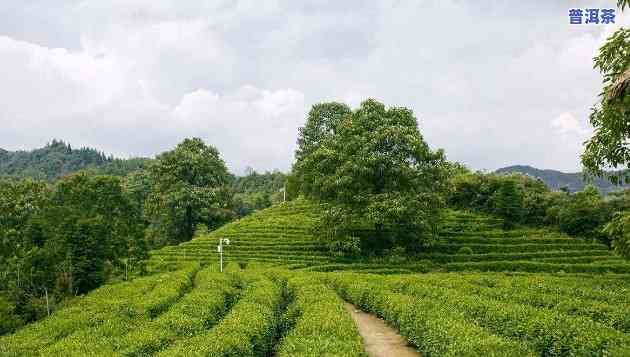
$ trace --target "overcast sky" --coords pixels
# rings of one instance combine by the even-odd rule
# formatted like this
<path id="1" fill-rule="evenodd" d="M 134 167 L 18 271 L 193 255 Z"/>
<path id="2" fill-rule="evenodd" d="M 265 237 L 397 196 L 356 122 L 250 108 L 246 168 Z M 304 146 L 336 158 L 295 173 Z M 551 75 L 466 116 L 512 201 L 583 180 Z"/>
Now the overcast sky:
<path id="1" fill-rule="evenodd" d="M 444 148 L 449 159 L 459 161 L 473 169 L 494 169 L 514 163 L 577 172 L 583 142 L 592 133 L 586 119 L 601 87 L 601 77 L 592 67 L 592 59 L 602 41 L 615 27 L 600 25 L 568 25 L 568 8 L 615 7 L 616 1 L 295 1 L 198 1 L 124 0 L 96 1 L 4 0 L 0 2 L 0 147 L 9 150 L 39 148 L 56 137 L 77 146 L 90 146 L 118 156 L 151 156 L 173 147 L 185 137 L 196 136 L 219 148 L 231 171 L 241 174 L 247 165 L 259 170 L 288 169 L 292 163 L 298 127 L 304 124 L 307 111 L 313 103 L 334 100 L 357 106 L 364 98 L 373 97 L 389 105 L 406 106 L 413 109 L 425 138 L 433 148 Z M 627 14 L 617 13 L 616 26 L 630 24 Z"/>

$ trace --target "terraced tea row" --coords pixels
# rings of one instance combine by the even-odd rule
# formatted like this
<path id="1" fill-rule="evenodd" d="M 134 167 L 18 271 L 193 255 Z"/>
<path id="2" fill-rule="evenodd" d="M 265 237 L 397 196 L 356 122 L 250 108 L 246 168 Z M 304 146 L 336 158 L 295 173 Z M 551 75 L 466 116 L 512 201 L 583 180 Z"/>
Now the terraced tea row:
<path id="1" fill-rule="evenodd" d="M 439 239 L 429 248 L 412 258 L 402 259 L 363 259 L 334 257 L 329 254 L 325 245 L 313 236 L 313 228 L 321 212 L 320 206 L 301 200 L 297 200 L 277 205 L 227 225 L 211 233 L 175 247 L 167 247 L 152 253 L 152 259 L 164 263 L 172 263 L 194 261 L 206 263 L 218 262 L 217 245 L 220 238 L 229 238 L 232 244 L 225 247 L 224 261 L 262 262 L 291 265 L 295 268 L 304 268 L 322 271 L 359 269 L 365 272 L 397 273 L 427 271 L 482 271 L 587 272 L 600 273 L 605 272 L 630 273 L 630 264 L 613 254 L 607 246 L 595 241 L 572 238 L 560 233 L 542 229 L 522 228 L 503 230 L 504 222 L 500 219 L 461 211 L 445 210 L 439 232 Z"/>
<path id="2" fill-rule="evenodd" d="M 193 264 L 179 270 L 103 287 L 78 300 L 74 305 L 56 312 L 51 317 L 26 327 L 12 335 L 0 337 L 0 356 L 153 356 L 232 356 L 259 357 L 271 355 L 284 356 L 365 356 L 363 341 L 350 314 L 344 307 L 344 300 L 381 317 L 398 330 L 425 356 L 627 356 L 630 351 L 629 282 L 628 277 L 592 276 L 564 276 L 486 273 L 464 274 L 446 273 L 410 274 L 389 276 L 352 273 L 316 273 L 257 266 L 242 270 L 236 265 L 229 265 L 224 274 Z"/>
<path id="3" fill-rule="evenodd" d="M 502 229 L 504 224 L 502 220 L 470 213 L 446 210 L 440 231 L 438 243 L 434 244 L 429 253 L 421 254 L 418 258 L 440 263 L 443 270 L 452 271 L 465 271 L 469 270 L 486 271 L 573 272 L 601 273 L 603 272 L 630 273 L 630 264 L 612 253 L 606 245 L 596 241 L 573 238 L 560 233 L 542 229 L 522 228 L 507 230 Z"/>
<path id="4" fill-rule="evenodd" d="M 399 277 L 372 276 L 364 274 L 333 273 L 325 276 L 342 296 L 366 310 L 378 314 L 394 325 L 425 354 L 443 356 L 627 356 L 630 352 L 630 341 L 626 313 L 630 307 L 627 297 L 616 299 L 622 295 L 627 295 L 628 281 L 624 279 L 604 278 L 597 277 L 559 278 L 544 276 L 510 276 L 498 274 L 476 274 L 472 275 L 440 274 L 410 275 Z"/>
<path id="5" fill-rule="evenodd" d="M 230 245 L 224 248 L 225 253 L 224 258 L 226 262 L 248 261 L 293 264 L 324 264 L 334 260 L 327 252 L 326 246 L 313 237 L 311 230 L 321 212 L 320 207 L 303 200 L 298 200 L 277 205 L 268 209 L 255 213 L 240 220 L 229 224 L 213 232 L 175 247 L 167 247 L 152 253 L 152 259 L 167 262 L 185 261 L 218 262 L 217 246 L 220 238 L 230 238 Z"/>
<path id="6" fill-rule="evenodd" d="M 0 355 L 5 356 L 56 355 L 84 355 L 99 351 L 113 339 L 121 336 L 129 331 L 130 326 L 145 323 L 159 316 L 182 297 L 192 286 L 192 280 L 200 268 L 196 263 L 176 272 L 160 274 L 125 283 L 105 286 L 96 290 L 72 305 L 37 323 L 31 324 L 13 334 L 0 339 Z"/>

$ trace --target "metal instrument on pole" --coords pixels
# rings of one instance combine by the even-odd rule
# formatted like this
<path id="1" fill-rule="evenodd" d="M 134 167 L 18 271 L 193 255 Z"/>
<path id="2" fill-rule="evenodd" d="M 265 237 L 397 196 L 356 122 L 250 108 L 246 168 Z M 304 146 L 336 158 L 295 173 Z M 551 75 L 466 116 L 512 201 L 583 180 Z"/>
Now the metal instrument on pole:
<path id="1" fill-rule="evenodd" d="M 226 245 L 226 246 L 230 244 L 230 240 L 227 238 L 220 238 L 219 240 L 219 244 L 217 247 L 217 252 L 219 252 L 220 256 L 220 272 L 223 272 L 223 246 Z"/>

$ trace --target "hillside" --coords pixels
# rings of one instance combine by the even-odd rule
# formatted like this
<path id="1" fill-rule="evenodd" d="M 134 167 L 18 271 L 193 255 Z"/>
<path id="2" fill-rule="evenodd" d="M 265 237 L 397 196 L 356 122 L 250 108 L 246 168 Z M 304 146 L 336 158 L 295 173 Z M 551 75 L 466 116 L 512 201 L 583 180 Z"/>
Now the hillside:
<path id="1" fill-rule="evenodd" d="M 54 140 L 42 148 L 27 151 L 9 151 L 0 149 L 0 177 L 24 178 L 28 177 L 36 179 L 50 181 L 73 172 L 81 170 L 91 170 L 100 174 L 122 176 L 146 166 L 150 159 L 143 158 L 117 159 L 91 148 L 73 148 L 68 144 L 61 141 Z"/>
<path id="2" fill-rule="evenodd" d="M 565 173 L 557 170 L 539 169 L 525 165 L 515 165 L 498 169 L 494 172 L 502 174 L 517 173 L 524 174 L 541 179 L 551 190 L 559 190 L 565 186 L 571 192 L 575 192 L 583 190 L 586 185 L 590 183 L 597 188 L 601 193 L 606 193 L 630 187 L 629 185 L 621 186 L 617 186 L 613 184 L 608 180 L 604 178 L 593 178 L 591 182 L 585 181 L 581 172 L 573 173 Z"/>
<path id="3" fill-rule="evenodd" d="M 313 237 L 310 231 L 318 217 L 320 210 L 318 206 L 302 200 L 296 200 L 285 203 L 277 204 L 270 208 L 259 211 L 234 222 L 228 224 L 210 233 L 179 245 L 166 247 L 151 253 L 151 259 L 152 263 L 189 262 L 218 262 L 217 244 L 219 238 L 229 238 L 231 242 L 230 246 L 225 247 L 225 261 L 241 261 L 286 264 L 308 265 L 329 263 L 332 259 L 325 251 L 325 247 Z"/>
<path id="4" fill-rule="evenodd" d="M 503 231 L 501 219 L 458 211 L 445 211 L 438 239 L 428 251 L 412 259 L 401 257 L 352 260 L 330 256 L 323 245 L 312 235 L 311 230 L 320 211 L 318 206 L 303 200 L 296 200 L 271 207 L 229 224 L 213 232 L 177 246 L 166 247 L 151 253 L 151 264 L 186 262 L 219 263 L 216 248 L 219 238 L 230 238 L 231 245 L 225 248 L 225 260 L 229 262 L 262 262 L 288 266 L 292 268 L 319 271 L 351 270 L 389 273 L 423 271 L 492 271 L 565 272 L 607 272 L 630 273 L 630 264 L 614 254 L 602 243 L 572 238 L 563 234 L 542 229 L 525 228 Z"/>
<path id="5" fill-rule="evenodd" d="M 180 245 L 152 252 L 148 275 L 127 282 L 105 285 L 75 300 L 49 317 L 28 325 L 13 334 L 0 337 L 0 356 L 270 356 L 290 357 L 331 356 L 365 357 L 368 344 L 353 313 L 359 310 L 380 318 L 399 332 L 402 340 L 423 355 L 443 356 L 627 356 L 630 351 L 630 323 L 627 275 L 598 273 L 630 273 L 630 264 L 614 256 L 601 244 L 573 239 L 553 232 L 531 229 L 503 230 L 501 219 L 458 211 L 445 211 L 438 242 L 418 261 L 346 261 L 330 258 L 309 232 L 320 212 L 320 207 L 301 199 L 271 207 Z M 226 249 L 226 272 L 219 273 L 216 246 L 218 238 L 229 238 L 231 243 Z M 409 273 L 434 269 L 427 274 L 382 275 L 365 273 Z M 538 274 L 515 273 L 531 271 Z"/>

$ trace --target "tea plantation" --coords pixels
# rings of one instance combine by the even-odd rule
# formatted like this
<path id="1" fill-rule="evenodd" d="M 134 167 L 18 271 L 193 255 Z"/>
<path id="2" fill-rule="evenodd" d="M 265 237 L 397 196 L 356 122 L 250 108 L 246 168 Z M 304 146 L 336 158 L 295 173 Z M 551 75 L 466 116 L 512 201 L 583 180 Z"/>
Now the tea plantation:
<path id="1" fill-rule="evenodd" d="M 503 221 L 496 218 L 452 210 L 445 211 L 439 239 L 428 249 L 428 253 L 422 254 L 413 259 L 379 259 L 363 260 L 335 258 L 328 254 L 326 247 L 313 236 L 312 229 L 321 211 L 321 207 L 303 200 L 297 200 L 274 206 L 227 225 L 209 234 L 177 246 L 167 247 L 152 253 L 152 263 L 195 262 L 205 263 L 216 262 L 218 258 L 217 247 L 219 238 L 229 238 L 232 244 L 224 249 L 226 261 L 241 262 L 262 262 L 285 266 L 292 269 L 302 269 L 314 271 L 331 271 L 346 270 L 388 273 L 443 271 L 503 271 L 592 273 L 630 273 L 630 264 L 612 253 L 607 246 L 596 241 L 581 240 L 559 233 L 542 229 L 522 228 L 506 230 L 502 229 Z"/>
<path id="2" fill-rule="evenodd" d="M 415 258 L 401 258 L 354 260 L 332 257 L 310 232 L 321 210 L 317 205 L 300 200 L 274 206 L 180 245 L 153 252 L 149 262 L 150 275 L 96 289 L 46 318 L 0 338 L 0 356 L 366 356 L 362 338 L 344 302 L 350 302 L 362 310 L 380 317 L 397 330 L 424 356 L 630 356 L 630 264 L 614 255 L 601 243 L 576 239 L 551 231 L 523 228 L 504 230 L 502 221 L 495 218 L 457 211 L 445 211 L 439 238 L 427 252 Z M 216 246 L 220 238 L 229 238 L 232 243 L 225 248 L 226 270 L 219 273 Z"/>

